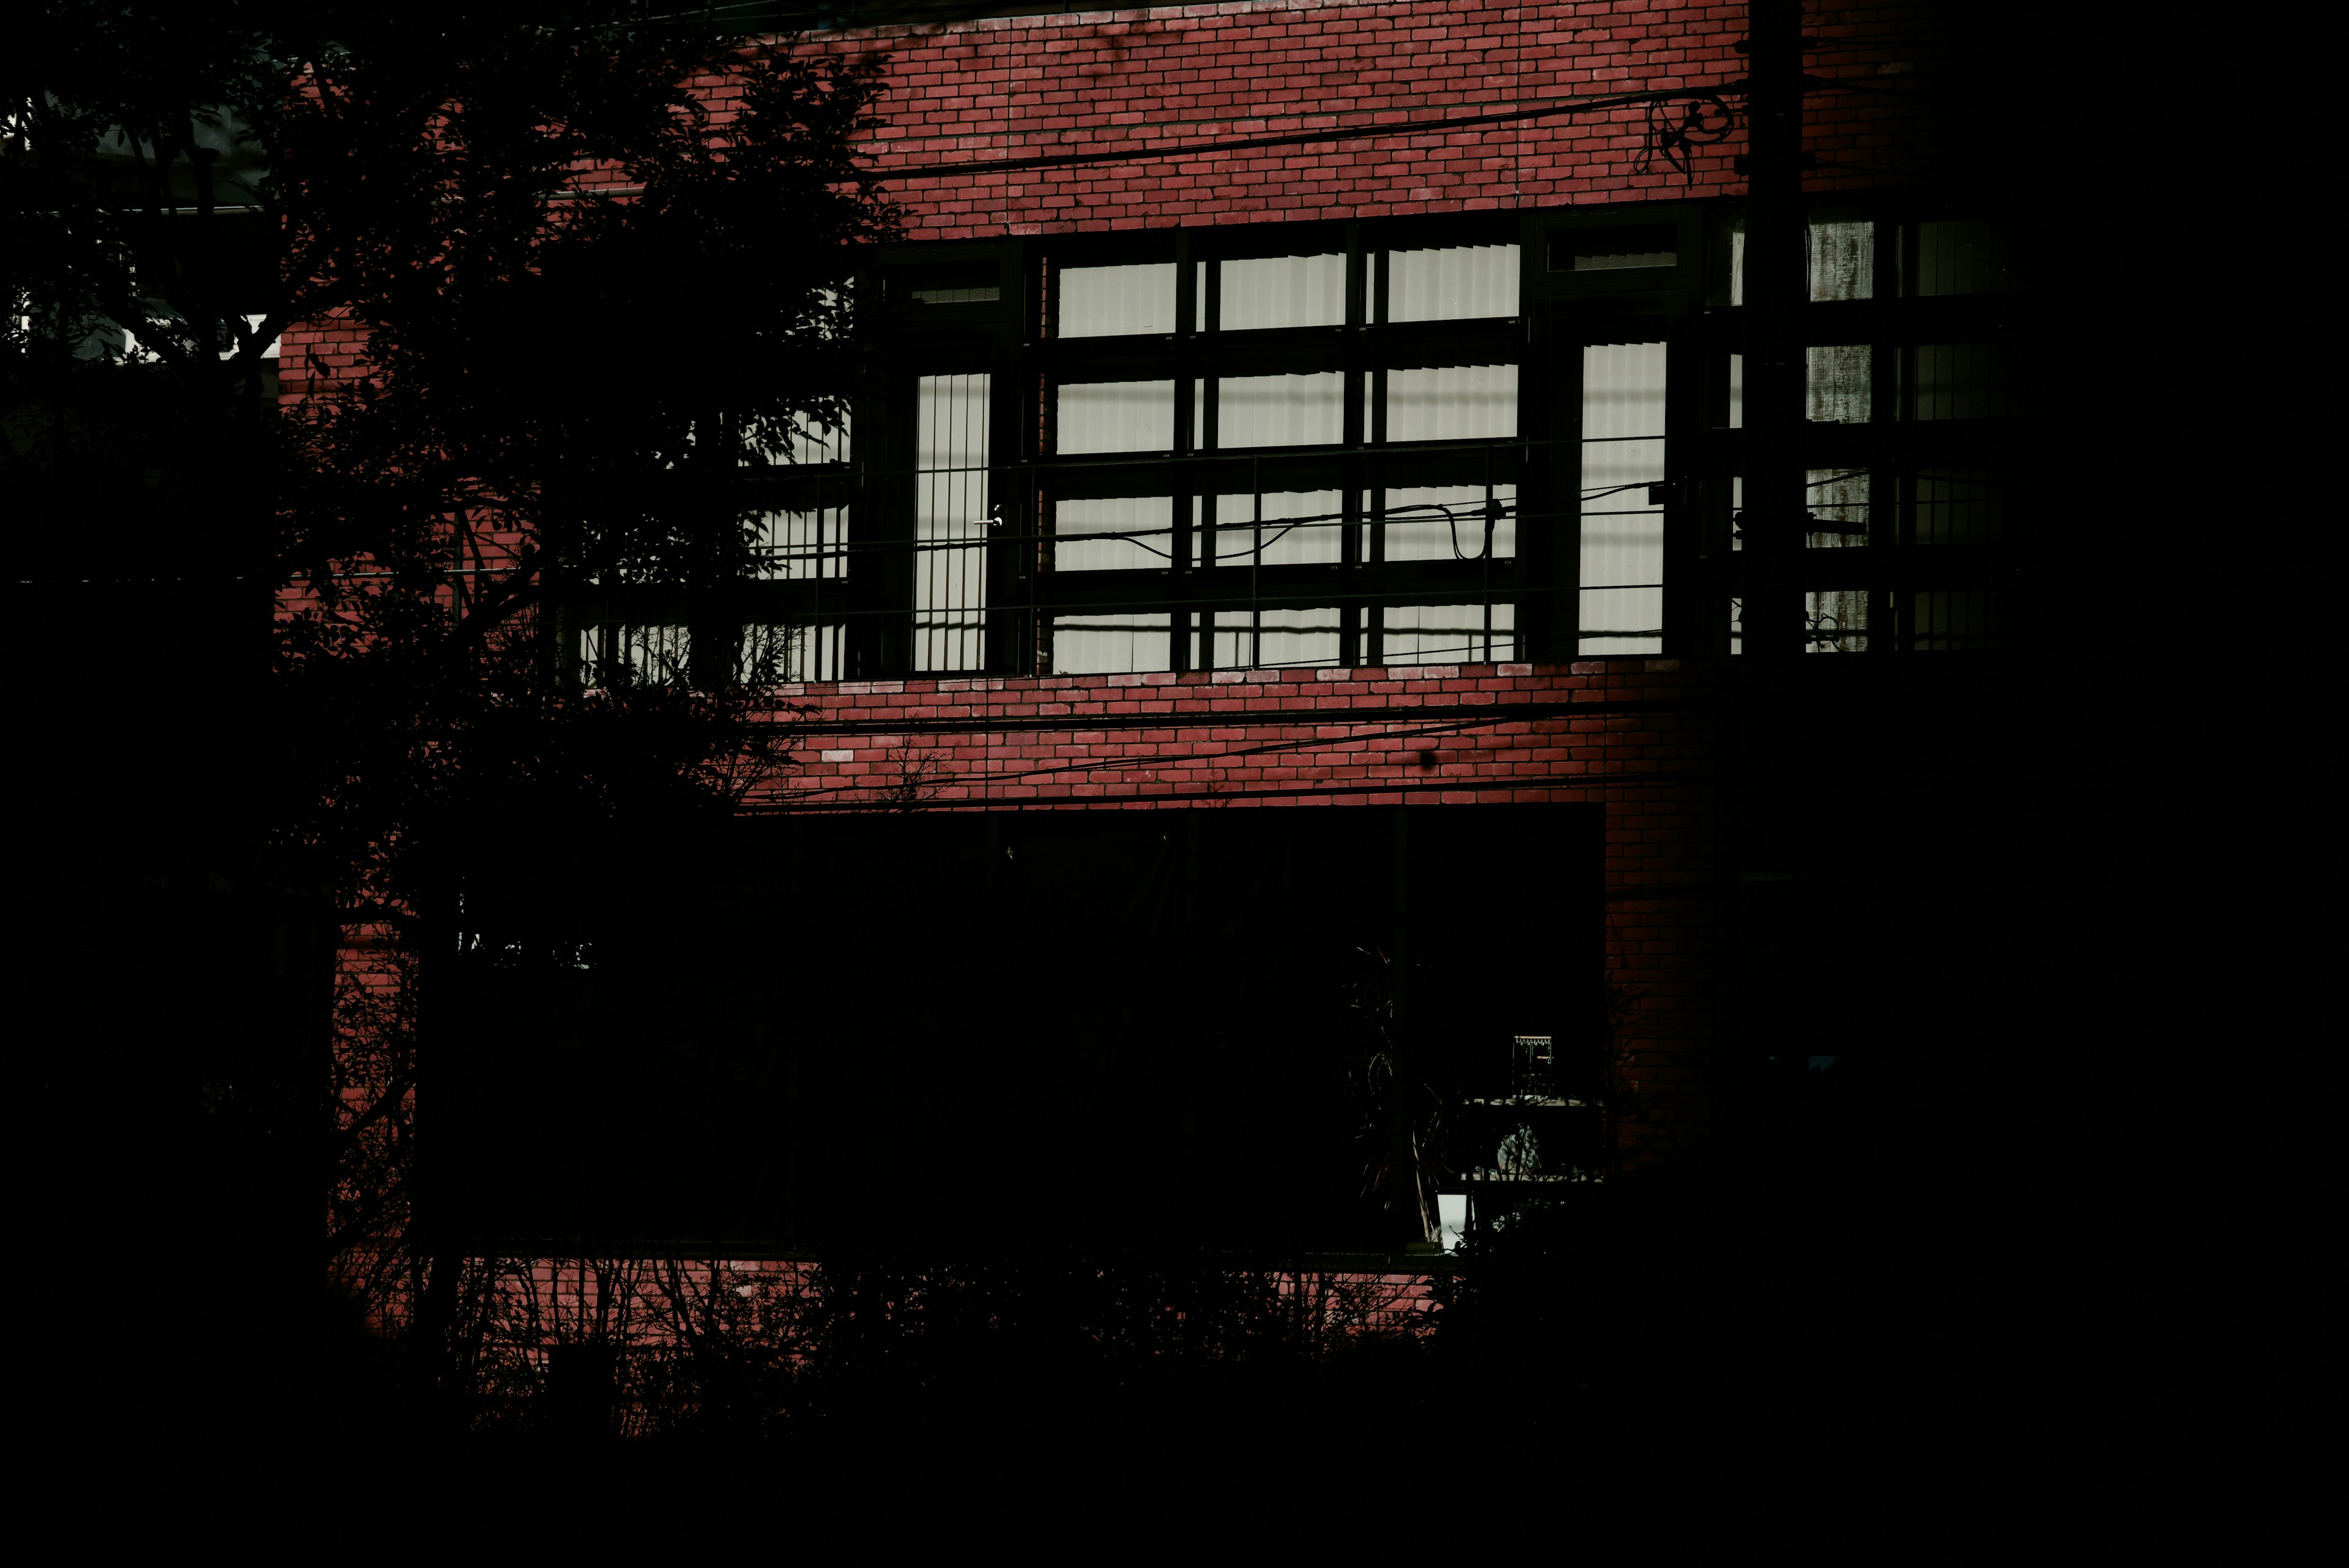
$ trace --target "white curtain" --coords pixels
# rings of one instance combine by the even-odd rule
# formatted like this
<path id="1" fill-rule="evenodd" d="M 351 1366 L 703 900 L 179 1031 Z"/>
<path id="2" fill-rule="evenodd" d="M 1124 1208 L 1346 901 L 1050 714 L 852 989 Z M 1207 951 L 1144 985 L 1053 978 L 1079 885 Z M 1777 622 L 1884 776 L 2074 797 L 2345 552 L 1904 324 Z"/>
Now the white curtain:
<path id="1" fill-rule="evenodd" d="M 1346 258 L 1341 254 L 1226 260 L 1215 265 L 1220 267 L 1221 302 L 1217 329 L 1228 331 L 1268 328 L 1342 325 L 1345 319 Z"/>
<path id="2" fill-rule="evenodd" d="M 1218 445 L 1226 449 L 1302 445 L 1337 445 L 1343 438 L 1344 376 L 1339 372 L 1220 379 L 1216 383 Z"/>
<path id="3" fill-rule="evenodd" d="M 1519 252 L 1516 244 L 1501 244 L 1387 252 L 1388 320 L 1396 322 L 1515 317 L 1519 311 Z"/>
<path id="4" fill-rule="evenodd" d="M 1514 364 L 1437 367 L 1387 371 L 1385 438 L 1390 441 L 1507 439 L 1517 434 L 1518 367 Z"/>
<path id="5" fill-rule="evenodd" d="M 1064 337 L 1167 334 L 1175 331 L 1176 266 L 1167 263 L 1062 269 L 1058 275 L 1061 296 L 1058 312 L 1058 336 Z"/>
<path id="6" fill-rule="evenodd" d="M 1256 498 L 1248 494 L 1226 494 L 1216 497 L 1216 514 L 1218 526 L 1216 559 L 1223 566 L 1248 565 L 1261 537 L 1261 565 L 1333 564 L 1341 558 L 1342 519 L 1340 493 L 1333 491 L 1308 493 L 1266 493 L 1262 497 L 1261 529 L 1254 523 Z"/>
<path id="7" fill-rule="evenodd" d="M 1056 400 L 1056 447 L 1061 455 L 1139 452 L 1168 452 L 1174 445 L 1174 383 L 1171 380 L 1068 384 L 1059 388 Z"/>

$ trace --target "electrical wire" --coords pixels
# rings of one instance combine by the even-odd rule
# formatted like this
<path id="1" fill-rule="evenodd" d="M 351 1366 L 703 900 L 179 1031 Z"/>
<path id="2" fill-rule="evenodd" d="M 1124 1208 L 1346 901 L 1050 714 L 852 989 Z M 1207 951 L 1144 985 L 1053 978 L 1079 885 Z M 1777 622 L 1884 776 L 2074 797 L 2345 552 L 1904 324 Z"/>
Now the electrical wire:
<path id="1" fill-rule="evenodd" d="M 1522 122 L 1609 109 L 1697 100 L 1712 103 L 1728 114 L 1723 95 L 1744 94 L 1746 84 L 1742 80 L 1707 88 L 1693 88 L 1552 101 L 1536 106 L 1473 115 L 1365 124 L 1268 136 L 1221 139 L 1105 151 L 877 168 L 863 177 L 875 182 L 1014 172 L 1198 156 L 1345 140 L 1372 140 L 1453 133 L 1464 128 Z"/>

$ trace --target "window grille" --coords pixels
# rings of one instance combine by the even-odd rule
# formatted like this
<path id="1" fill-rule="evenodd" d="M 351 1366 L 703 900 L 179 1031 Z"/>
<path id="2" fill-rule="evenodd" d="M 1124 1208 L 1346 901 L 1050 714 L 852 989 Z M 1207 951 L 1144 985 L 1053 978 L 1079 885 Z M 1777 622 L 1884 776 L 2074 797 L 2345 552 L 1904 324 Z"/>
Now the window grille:
<path id="1" fill-rule="evenodd" d="M 926 670 L 966 670 L 984 668 L 990 378 L 983 373 L 921 377 L 918 389 L 916 466 L 917 493 L 914 656 L 916 668 Z"/>

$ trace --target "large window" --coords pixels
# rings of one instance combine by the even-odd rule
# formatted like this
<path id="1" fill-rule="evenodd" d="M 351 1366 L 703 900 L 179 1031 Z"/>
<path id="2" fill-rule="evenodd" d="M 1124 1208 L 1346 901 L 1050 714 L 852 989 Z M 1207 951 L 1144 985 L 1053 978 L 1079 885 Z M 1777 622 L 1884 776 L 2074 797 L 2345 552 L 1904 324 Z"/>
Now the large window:
<path id="1" fill-rule="evenodd" d="M 2024 623 L 2013 517 L 2018 480 L 2034 457 L 2015 419 L 2025 391 L 2013 361 L 2016 276 L 2006 230 L 1993 222 L 1961 214 L 1822 206 L 1810 215 L 1806 234 L 1810 311 L 1803 322 L 1806 521 L 1795 566 L 1804 649 L 1819 654 L 1962 651 L 2012 644 Z M 1746 370 L 1739 339 L 1745 299 L 1743 221 L 1730 212 L 1716 219 L 1706 323 L 1713 405 L 1700 483 L 1712 498 L 1700 537 L 1710 556 L 1708 616 L 1726 599 L 1727 651 L 1744 653 L 1746 599 L 1744 467 L 1753 454 L 1740 447 Z"/>
<path id="2" fill-rule="evenodd" d="M 1745 546 L 1744 232 L 1734 206 L 1690 203 L 1052 237 L 893 252 L 860 286 L 860 312 L 886 340 L 848 431 L 812 431 L 762 473 L 750 570 L 730 648 L 725 615 L 656 595 L 587 607 L 581 655 L 644 670 L 766 666 L 791 679 L 1163 671 L 1742 653 L 1747 600 L 1766 591 L 1779 628 L 1798 610 L 1811 652 L 1878 655 L 1993 647 L 2016 627 L 2002 556 L 2018 538 L 2012 421 L 2028 389 L 2005 321 L 2020 264 L 1999 227 L 1971 216 L 1844 204 L 1812 213 L 1802 315 L 1800 453 L 1773 455 L 1778 486 L 1797 456 L 1809 505 L 1794 576 L 1753 576 Z"/>

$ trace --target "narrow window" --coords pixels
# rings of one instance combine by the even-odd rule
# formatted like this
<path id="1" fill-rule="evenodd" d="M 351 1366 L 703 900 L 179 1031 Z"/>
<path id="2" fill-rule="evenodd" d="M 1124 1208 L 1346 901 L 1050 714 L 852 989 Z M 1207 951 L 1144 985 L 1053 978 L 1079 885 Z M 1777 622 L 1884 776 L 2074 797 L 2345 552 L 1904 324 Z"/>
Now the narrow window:
<path id="1" fill-rule="evenodd" d="M 1220 307 L 1216 328 L 1224 331 L 1342 325 L 1345 319 L 1346 259 L 1343 254 L 1225 260 L 1216 265 L 1220 270 Z"/>
<path id="2" fill-rule="evenodd" d="M 1586 656 L 1652 654 L 1662 651 L 1663 515 L 1649 487 L 1664 482 L 1665 345 L 1660 342 L 1591 344 L 1584 348 L 1580 527 L 1580 649 Z"/>
<path id="3" fill-rule="evenodd" d="M 1387 252 L 1388 320 L 1394 323 L 1515 317 L 1518 312 L 1520 268 L 1518 246 L 1506 244 Z"/>
<path id="4" fill-rule="evenodd" d="M 1438 367 L 1386 371 L 1386 439 L 1390 441 L 1508 439 L 1517 435 L 1518 366 L 1510 364 Z"/>
<path id="5" fill-rule="evenodd" d="M 916 463 L 916 668 L 926 670 L 961 670 L 983 668 L 990 378 L 983 373 L 921 378 L 918 384 Z"/>
<path id="6" fill-rule="evenodd" d="M 1176 268 L 1173 263 L 1064 268 L 1059 274 L 1058 336 L 1064 338 L 1171 334 L 1175 330 Z"/>

